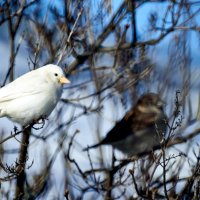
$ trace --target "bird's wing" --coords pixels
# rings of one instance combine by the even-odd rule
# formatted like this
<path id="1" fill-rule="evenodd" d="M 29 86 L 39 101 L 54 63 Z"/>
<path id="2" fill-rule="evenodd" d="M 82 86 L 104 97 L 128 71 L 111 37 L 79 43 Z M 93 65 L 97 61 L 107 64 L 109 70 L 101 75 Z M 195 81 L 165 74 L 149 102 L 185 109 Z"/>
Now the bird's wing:
<path id="1" fill-rule="evenodd" d="M 127 121 L 123 118 L 121 121 L 117 122 L 115 126 L 109 131 L 107 135 L 103 140 L 96 144 L 91 146 L 89 146 L 83 149 L 83 151 L 87 151 L 88 149 L 95 148 L 103 144 L 110 144 L 120 141 L 130 134 L 131 132 L 131 127 L 128 123 L 127 125 Z M 124 134 L 121 134 L 122 133 Z"/>
<path id="2" fill-rule="evenodd" d="M 130 120 L 128 122 L 124 117 L 121 121 L 117 122 L 115 126 L 108 132 L 106 136 L 101 142 L 101 144 L 109 144 L 119 141 L 123 140 L 125 138 L 131 134 L 132 134 L 133 131 L 131 127 Z"/>
<path id="3" fill-rule="evenodd" d="M 0 88 L 0 103 L 6 102 L 12 100 L 23 97 L 23 96 L 32 95 L 39 93 L 42 93 L 40 92 L 44 91 L 44 84 L 40 78 L 36 79 L 32 76 L 36 74 L 31 74 L 31 77 L 29 73 L 25 75 L 24 75 L 7 85 L 2 88 Z M 37 89 L 37 90 L 35 89 L 36 87 Z"/>
<path id="4" fill-rule="evenodd" d="M 117 122 L 115 126 L 109 131 L 107 135 L 100 143 L 103 144 L 108 144 L 120 141 L 129 136 L 132 134 L 134 135 L 136 131 L 141 131 L 139 130 L 147 129 L 153 126 L 155 126 L 156 118 L 156 114 L 154 113 L 141 113 L 134 109 L 131 109 L 122 119 L 121 121 Z"/>
<path id="5" fill-rule="evenodd" d="M 39 91 L 31 90 L 27 91 L 23 91 L 24 90 L 20 91 L 10 92 L 5 91 L 7 92 L 5 94 L 1 94 L 1 91 L 0 94 L 0 103 L 2 103 L 10 101 L 15 99 L 25 97 L 23 96 L 33 95 L 39 93 Z"/>

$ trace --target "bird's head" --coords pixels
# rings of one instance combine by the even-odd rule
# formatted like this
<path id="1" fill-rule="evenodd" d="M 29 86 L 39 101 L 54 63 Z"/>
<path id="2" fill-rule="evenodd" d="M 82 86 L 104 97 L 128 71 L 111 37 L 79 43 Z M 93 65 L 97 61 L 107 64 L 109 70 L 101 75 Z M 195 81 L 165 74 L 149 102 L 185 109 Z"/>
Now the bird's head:
<path id="1" fill-rule="evenodd" d="M 50 64 L 45 66 L 44 65 L 43 70 L 46 70 L 48 73 L 48 77 L 51 81 L 62 85 L 65 84 L 70 83 L 70 81 L 66 78 L 62 69 L 56 65 Z"/>
<path id="2" fill-rule="evenodd" d="M 161 98 L 160 98 L 158 94 L 152 93 L 147 93 L 140 97 L 140 98 L 137 103 L 138 107 L 139 110 L 144 113 L 153 113 L 158 114 L 163 112 L 163 109 L 164 103 Z"/>

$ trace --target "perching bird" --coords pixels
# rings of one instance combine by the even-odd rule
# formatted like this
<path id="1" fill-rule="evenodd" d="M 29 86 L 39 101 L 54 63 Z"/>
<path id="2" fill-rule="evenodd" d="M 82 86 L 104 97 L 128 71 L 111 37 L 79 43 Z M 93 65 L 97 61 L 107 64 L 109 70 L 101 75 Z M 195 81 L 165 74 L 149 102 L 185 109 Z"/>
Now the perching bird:
<path id="1" fill-rule="evenodd" d="M 62 88 L 63 84 L 71 82 L 65 77 L 63 70 L 59 67 L 52 64 L 47 65 L 27 73 L 18 78 L 12 82 L 1 88 L 0 89 L 0 117 L 7 117 L 23 126 L 27 125 L 32 122 L 41 118 L 49 116 L 55 107 L 61 96 L 62 92 Z"/>
<path id="2" fill-rule="evenodd" d="M 137 155 L 147 151 L 152 151 L 153 147 L 159 145 L 166 131 L 167 125 L 167 118 L 163 110 L 163 106 L 164 104 L 157 94 L 153 93 L 147 93 L 139 98 L 139 99 L 135 106 L 111 129 L 103 140 L 96 144 L 88 147 L 84 149 L 84 151 L 91 148 L 95 148 L 101 145 L 111 145 L 126 154 L 130 156 Z"/>

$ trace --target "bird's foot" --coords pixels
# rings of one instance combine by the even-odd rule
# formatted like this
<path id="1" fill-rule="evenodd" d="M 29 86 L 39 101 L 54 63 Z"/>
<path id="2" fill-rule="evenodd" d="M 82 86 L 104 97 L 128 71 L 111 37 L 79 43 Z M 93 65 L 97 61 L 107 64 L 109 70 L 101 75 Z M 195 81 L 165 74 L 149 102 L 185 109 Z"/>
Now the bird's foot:
<path id="1" fill-rule="evenodd" d="M 45 120 L 49 120 L 47 118 L 47 116 L 41 116 L 41 117 L 36 120 L 35 120 L 31 123 L 31 127 L 36 130 L 42 129 L 43 128 L 45 124 Z M 35 125 L 42 125 L 39 127 L 35 127 Z"/>

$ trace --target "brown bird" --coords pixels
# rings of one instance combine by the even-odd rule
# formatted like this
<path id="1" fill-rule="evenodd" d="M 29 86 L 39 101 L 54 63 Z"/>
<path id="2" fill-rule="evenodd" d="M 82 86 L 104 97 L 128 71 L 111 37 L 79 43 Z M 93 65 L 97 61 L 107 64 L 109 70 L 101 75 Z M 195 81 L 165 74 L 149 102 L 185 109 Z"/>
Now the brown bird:
<path id="1" fill-rule="evenodd" d="M 111 145 L 126 154 L 130 156 L 137 155 L 147 151 L 151 151 L 155 146 L 159 145 L 166 131 L 167 127 L 167 118 L 163 110 L 164 103 L 157 94 L 153 93 L 147 93 L 140 97 L 138 101 L 134 107 L 111 129 L 103 140 L 96 144 L 88 147 L 83 150 L 85 151 L 89 149 L 95 148 L 101 145 Z"/>

